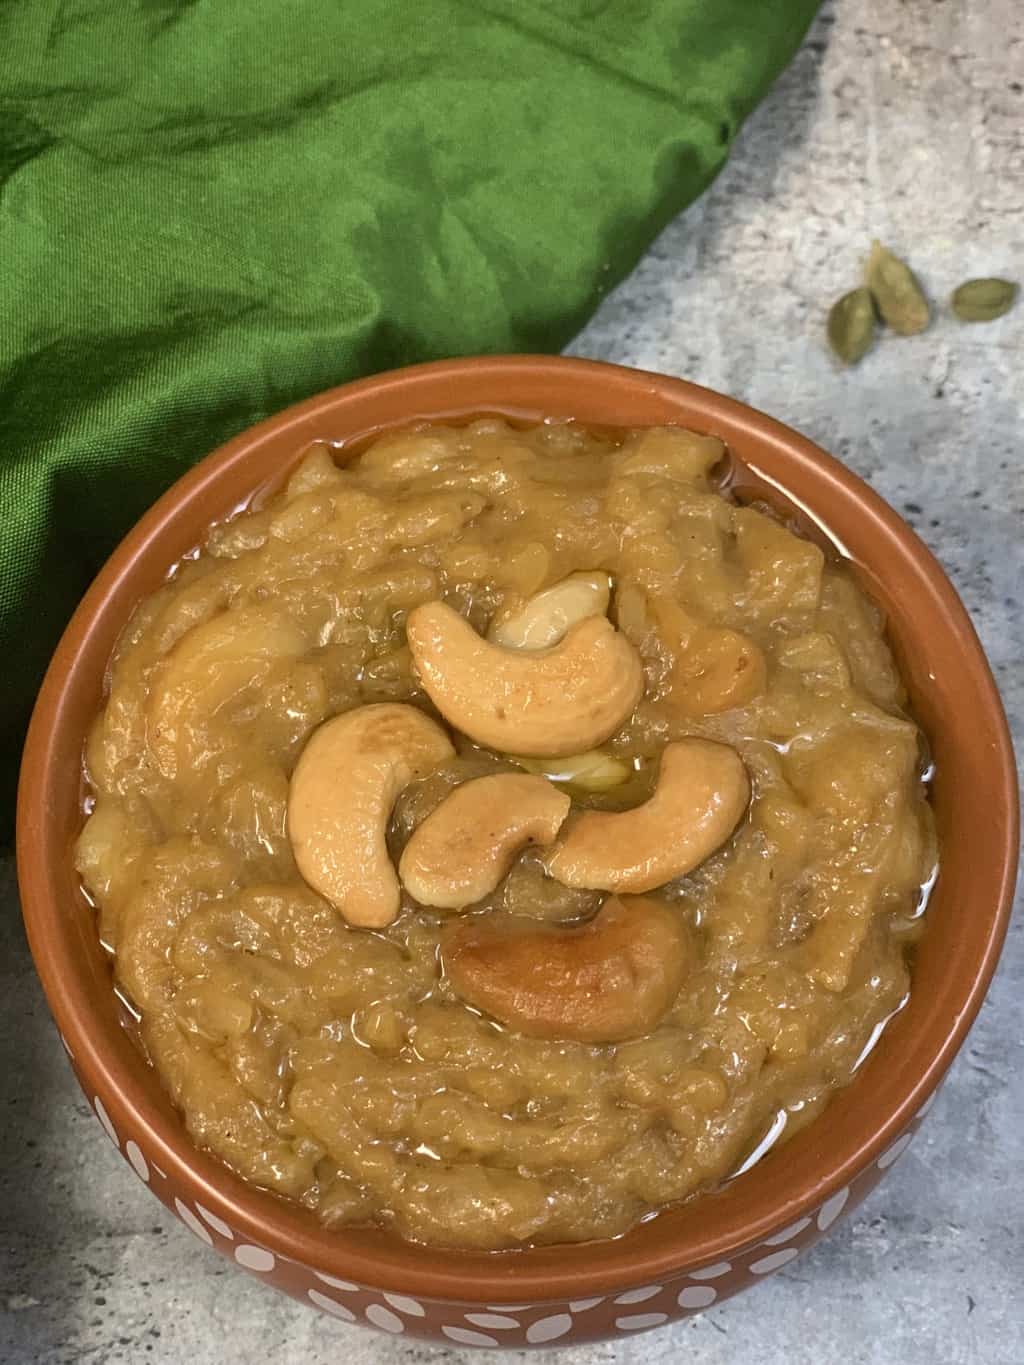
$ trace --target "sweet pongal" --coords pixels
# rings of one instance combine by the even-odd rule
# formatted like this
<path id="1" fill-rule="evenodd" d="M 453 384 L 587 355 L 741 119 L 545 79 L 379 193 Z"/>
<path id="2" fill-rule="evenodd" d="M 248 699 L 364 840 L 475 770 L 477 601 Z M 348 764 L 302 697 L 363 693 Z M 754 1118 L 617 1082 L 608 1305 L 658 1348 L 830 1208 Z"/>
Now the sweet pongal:
<path id="1" fill-rule="evenodd" d="M 328 1227 L 372 1222 L 424 1243 L 493 1249 L 619 1235 L 639 1218 L 712 1188 L 814 1118 L 852 1074 L 910 988 L 909 962 L 936 857 L 920 734 L 909 714 L 879 613 L 849 570 L 767 509 L 725 496 L 714 477 L 725 453 L 717 439 L 670 428 L 598 435 L 561 421 L 522 430 L 488 418 L 460 428 L 432 425 L 382 437 L 347 463 L 323 444 L 307 452 L 285 486 L 219 526 L 132 615 L 111 663 L 108 698 L 87 742 L 88 812 L 76 861 L 143 1046 L 197 1142 L 248 1179 L 311 1208 Z"/>

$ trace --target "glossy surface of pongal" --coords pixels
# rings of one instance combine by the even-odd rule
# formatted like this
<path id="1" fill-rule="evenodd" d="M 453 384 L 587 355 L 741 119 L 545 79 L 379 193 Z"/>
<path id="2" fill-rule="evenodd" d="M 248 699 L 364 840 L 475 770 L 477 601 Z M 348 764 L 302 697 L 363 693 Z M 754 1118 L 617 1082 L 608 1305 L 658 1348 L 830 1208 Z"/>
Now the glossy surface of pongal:
<path id="1" fill-rule="evenodd" d="M 211 532 L 204 551 L 138 610 L 118 650 L 107 708 L 87 747 L 96 804 L 77 853 L 122 985 L 142 1012 L 140 1035 L 198 1141 L 257 1183 L 303 1201 L 331 1225 L 377 1218 L 413 1239 L 480 1248 L 617 1235 L 644 1213 L 710 1186 L 734 1170 L 769 1131 L 792 1133 L 818 1113 L 908 990 L 905 950 L 917 937 L 916 899 L 935 857 L 917 739 L 877 613 L 845 569 L 759 508 L 732 506 L 708 481 L 719 443 L 670 430 L 638 432 L 618 447 L 562 423 L 520 432 L 490 418 L 461 430 L 440 427 L 388 437 L 344 470 L 320 447 L 295 471 L 285 493 Z M 442 596 L 483 635 L 493 617 L 570 574 L 597 570 L 613 575 L 612 617 L 644 661 L 645 698 L 607 746 L 636 772 L 627 784 L 579 798 L 593 808 L 624 809 L 651 795 L 664 745 L 691 735 L 735 746 L 754 781 L 750 815 L 726 848 L 661 893 L 695 944 L 695 960 L 659 1029 L 611 1047 L 519 1036 L 468 1010 L 436 967 L 442 921 L 413 905 L 381 934 L 354 933 L 297 875 L 283 824 L 289 777 L 308 737 L 323 719 L 371 701 L 427 703 L 410 664 L 403 623 L 412 608 Z M 478 911 L 557 922 L 592 915 L 601 897 L 554 884 L 529 850 Z M 392 855 L 455 783 L 512 765 L 461 740 L 461 756 L 402 793 L 389 836 Z"/>

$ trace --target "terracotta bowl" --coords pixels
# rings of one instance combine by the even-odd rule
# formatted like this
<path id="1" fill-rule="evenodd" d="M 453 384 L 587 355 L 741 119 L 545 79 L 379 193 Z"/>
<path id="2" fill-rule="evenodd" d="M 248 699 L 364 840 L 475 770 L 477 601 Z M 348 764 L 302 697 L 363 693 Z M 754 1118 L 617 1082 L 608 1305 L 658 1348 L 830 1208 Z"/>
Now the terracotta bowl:
<path id="1" fill-rule="evenodd" d="M 25 919 L 38 971 L 79 1082 L 109 1136 L 142 1182 L 202 1241 L 263 1280 L 341 1319 L 436 1342 L 498 1347 L 577 1342 L 634 1333 L 697 1313 L 789 1263 L 858 1203 L 909 1143 L 982 1003 L 1007 927 L 1017 845 L 1016 782 L 1007 727 L 991 674 L 967 614 L 935 559 L 896 513 L 856 477 L 796 432 L 734 401 L 676 379 L 572 359 L 514 356 L 435 363 L 359 381 L 299 404 L 230 441 L 172 487 L 120 545 L 81 604 L 56 652 L 39 697 L 25 752 L 19 803 L 18 855 Z M 555 414 L 597 425 L 679 424 L 720 435 L 742 463 L 741 482 L 790 500 L 813 535 L 825 536 L 852 561 L 889 616 L 891 637 L 935 758 L 934 800 L 943 860 L 915 964 L 912 996 L 852 1083 L 811 1126 L 719 1192 L 666 1213 L 617 1240 L 507 1253 L 438 1253 L 371 1230 L 326 1233 L 309 1214 L 249 1185 L 194 1148 L 156 1078 L 129 1040 L 89 909 L 76 884 L 70 852 L 81 823 L 81 757 L 86 730 L 101 704 L 105 664 L 129 613 L 209 526 L 284 472 L 313 438 L 345 442 L 423 417 L 458 417 L 482 411 L 530 419 Z"/>

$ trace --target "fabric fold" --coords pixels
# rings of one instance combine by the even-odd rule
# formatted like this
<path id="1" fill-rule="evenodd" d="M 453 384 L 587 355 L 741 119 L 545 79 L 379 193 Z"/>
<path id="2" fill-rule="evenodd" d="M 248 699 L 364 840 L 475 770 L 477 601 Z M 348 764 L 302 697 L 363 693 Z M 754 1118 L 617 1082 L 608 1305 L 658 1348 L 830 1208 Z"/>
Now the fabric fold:
<path id="1" fill-rule="evenodd" d="M 739 125 L 798 46 L 818 0 L 466 0 L 349 0 L 344 4 L 181 4 L 176 0 L 13 0 L 0 13 L 0 645 L 9 676 L 0 721 L 0 801 L 7 810 L 25 724 L 48 657 L 80 594 L 129 525 L 178 475 L 220 442 L 289 403 L 361 374 L 446 355 L 561 348 L 667 221 L 703 190 L 723 164 Z"/>

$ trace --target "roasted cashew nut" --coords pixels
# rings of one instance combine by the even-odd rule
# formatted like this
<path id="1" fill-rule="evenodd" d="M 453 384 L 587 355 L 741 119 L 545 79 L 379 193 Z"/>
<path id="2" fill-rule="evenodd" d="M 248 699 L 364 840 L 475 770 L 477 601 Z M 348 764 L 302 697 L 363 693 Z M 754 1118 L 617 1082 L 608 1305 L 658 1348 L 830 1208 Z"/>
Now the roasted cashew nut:
<path id="1" fill-rule="evenodd" d="M 494 890 L 508 872 L 517 853 L 528 844 L 549 844 L 554 841 L 571 805 L 570 799 L 542 777 L 520 774 L 502 773 L 462 783 L 418 826 L 406 846 L 399 864 L 399 875 L 407 891 L 422 905 L 457 911 L 480 900 Z"/>
<path id="2" fill-rule="evenodd" d="M 431 700 L 448 722 L 484 747 L 527 756 L 555 756 L 578 753 L 601 744 L 629 717 L 643 693 L 643 670 L 637 650 L 603 617 L 590 617 L 574 625 L 557 645 L 540 650 L 507 650 L 482 639 L 462 617 L 440 600 L 417 607 L 408 618 L 407 635 L 416 671 Z"/>
<path id="3" fill-rule="evenodd" d="M 732 833 L 748 805 L 751 785 L 744 765 L 736 751 L 725 745 L 699 739 L 686 739 L 665 746 L 656 790 L 646 803 L 625 812 L 585 811 L 571 827 L 545 861 L 550 875 L 573 888 L 639 893 L 649 891 L 691 871 L 712 854 Z"/>
<path id="4" fill-rule="evenodd" d="M 441 727 L 413 706 L 386 703 L 363 706 L 326 722 L 313 733 L 291 778 L 286 826 L 299 872 L 313 889 L 334 905 L 351 925 L 370 928 L 384 927 L 395 919 L 400 907 L 400 887 L 385 843 L 386 825 L 397 796 L 408 783 L 454 757 L 455 750 Z"/>
<path id="5" fill-rule="evenodd" d="M 605 572 L 577 572 L 529 598 L 526 602 L 492 621 L 487 637 L 491 642 L 510 649 L 539 649 L 556 644 L 574 624 L 589 617 L 607 615 L 610 598 L 611 577 Z M 627 780 L 632 771 L 629 765 L 612 755 L 599 750 L 590 750 L 577 754 L 557 757 L 529 758 L 520 755 L 510 756 L 512 761 L 531 772 L 580 791 L 604 791 Z"/>
<path id="6" fill-rule="evenodd" d="M 442 938 L 442 957 L 451 987 L 465 1002 L 527 1036 L 595 1043 L 616 1042 L 650 1033 L 677 997 L 691 955 L 687 934 L 678 912 L 653 899 L 610 897 L 590 924 L 576 928 L 560 928 L 487 916 L 461 921 Z"/>
<path id="7" fill-rule="evenodd" d="M 547 648 L 561 640 L 573 625 L 590 616 L 606 616 L 610 599 L 610 580 L 607 573 L 573 573 L 560 582 L 530 597 L 525 603 L 493 621 L 488 631 L 488 640 L 505 648 L 526 649 Z"/>

